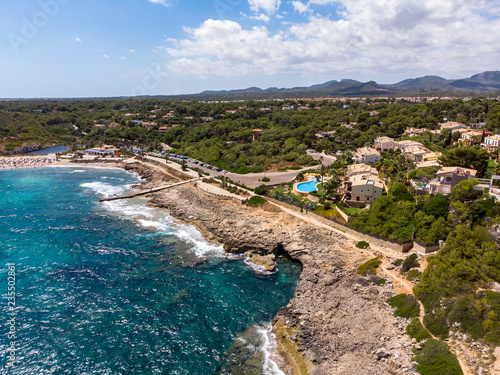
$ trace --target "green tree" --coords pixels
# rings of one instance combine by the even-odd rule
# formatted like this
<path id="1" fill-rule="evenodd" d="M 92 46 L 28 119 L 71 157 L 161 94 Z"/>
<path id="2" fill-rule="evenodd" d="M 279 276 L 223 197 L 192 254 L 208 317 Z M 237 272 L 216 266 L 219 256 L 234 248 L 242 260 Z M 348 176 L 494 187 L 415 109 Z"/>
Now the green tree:
<path id="1" fill-rule="evenodd" d="M 474 190 L 474 186 L 478 185 L 478 180 L 472 179 L 474 180 L 464 180 L 459 183 L 453 187 L 449 197 L 450 201 L 454 202 L 455 201 L 459 201 L 463 203 L 468 201 L 472 201 L 478 198 L 482 195 L 482 192 Z"/>
<path id="2" fill-rule="evenodd" d="M 455 147 L 444 152 L 440 159 L 444 166 L 455 166 L 477 170 L 478 176 L 480 177 L 484 176 L 488 167 L 489 153 L 485 150 L 466 146 Z"/>

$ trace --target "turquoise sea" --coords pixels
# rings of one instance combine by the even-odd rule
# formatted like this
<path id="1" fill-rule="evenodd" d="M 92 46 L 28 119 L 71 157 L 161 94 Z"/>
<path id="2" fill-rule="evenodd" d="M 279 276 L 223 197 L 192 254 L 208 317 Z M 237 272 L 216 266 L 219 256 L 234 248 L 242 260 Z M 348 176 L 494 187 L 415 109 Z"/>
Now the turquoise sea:
<path id="1" fill-rule="evenodd" d="M 139 181 L 138 177 L 118 169 L 58 168 L 0 171 L 0 322 L 0 374 L 284 374 L 278 367 L 283 365 L 276 353 L 269 324 L 281 306 L 287 305 L 299 280 L 300 267 L 285 258 L 280 258 L 279 271 L 271 274 L 258 273 L 240 257 L 230 258 L 223 253 L 221 246 L 208 243 L 194 227 L 180 223 L 168 215 L 167 211 L 147 207 L 144 198 L 98 203 L 99 196 L 123 193 Z M 10 309 L 7 291 L 9 286 L 15 288 L 15 310 Z M 15 282 L 8 278 L 8 263 L 15 269 Z M 15 350 L 15 360 L 8 354 Z"/>

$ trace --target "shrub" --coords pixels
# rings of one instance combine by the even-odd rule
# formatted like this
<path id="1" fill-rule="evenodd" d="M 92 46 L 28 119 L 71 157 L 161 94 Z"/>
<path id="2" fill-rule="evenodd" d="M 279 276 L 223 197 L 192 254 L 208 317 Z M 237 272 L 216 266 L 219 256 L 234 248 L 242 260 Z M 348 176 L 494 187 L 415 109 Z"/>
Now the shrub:
<path id="1" fill-rule="evenodd" d="M 420 278 L 418 277 L 422 274 L 419 270 L 415 269 L 411 269 L 406 276 L 406 279 L 411 280 L 413 280 L 415 278 Z"/>
<path id="2" fill-rule="evenodd" d="M 263 177 L 261 181 L 264 182 L 269 182 L 270 180 L 270 178 L 266 177 L 264 177 L 264 179 Z"/>
<path id="3" fill-rule="evenodd" d="M 404 261 L 401 269 L 401 273 L 405 273 L 409 271 L 411 269 L 419 266 L 420 265 L 417 259 L 418 259 L 418 255 L 414 253 L 407 257 Z"/>
<path id="4" fill-rule="evenodd" d="M 404 261 L 403 259 L 397 259 L 392 263 L 397 267 L 398 267 L 402 265 Z"/>
<path id="5" fill-rule="evenodd" d="M 323 204 L 325 210 L 327 210 L 331 208 L 331 203 L 329 202 L 325 202 L 324 205 Z"/>
<path id="6" fill-rule="evenodd" d="M 266 190 L 265 185 L 261 184 L 263 185 L 261 185 L 256 188 L 255 188 L 254 192 L 259 195 L 266 195 Z"/>
<path id="7" fill-rule="evenodd" d="M 393 314 L 397 317 L 401 317 L 410 319 L 419 316 L 420 312 L 420 306 L 416 299 L 413 295 L 399 294 L 388 299 L 387 302 L 398 310 Z"/>
<path id="8" fill-rule="evenodd" d="M 260 196 L 253 196 L 248 200 L 246 204 L 250 207 L 254 207 L 262 205 L 266 203 L 267 201 L 263 198 Z"/>
<path id="9" fill-rule="evenodd" d="M 382 278 L 380 278 L 376 284 L 379 286 L 387 284 L 386 283 L 386 279 Z"/>
<path id="10" fill-rule="evenodd" d="M 418 342 L 423 341 L 421 340 L 432 338 L 431 334 L 424 328 L 420 321 L 418 317 L 413 319 L 411 323 L 407 326 L 406 331 L 411 338 L 415 338 Z"/>
<path id="11" fill-rule="evenodd" d="M 448 331 L 449 331 L 446 317 L 444 311 L 441 309 L 436 309 L 438 313 L 427 313 L 424 317 L 423 321 L 425 326 L 433 335 L 444 339 L 448 337 Z"/>
<path id="12" fill-rule="evenodd" d="M 376 274 L 376 270 L 379 266 L 381 262 L 379 258 L 378 257 L 373 259 L 372 259 L 359 266 L 358 265 L 357 272 L 359 274 L 365 275 L 370 274 Z"/>
<path id="13" fill-rule="evenodd" d="M 356 244 L 356 248 L 357 247 L 361 249 L 365 249 L 369 247 L 369 243 L 365 241 L 360 241 Z"/>
<path id="14" fill-rule="evenodd" d="M 443 342 L 433 339 L 429 339 L 423 344 L 421 352 L 414 349 L 415 357 L 413 359 L 419 363 L 416 368 L 419 373 L 423 375 L 445 374 L 448 375 L 463 375 L 460 365 L 455 355 L 451 353 L 447 345 Z"/>

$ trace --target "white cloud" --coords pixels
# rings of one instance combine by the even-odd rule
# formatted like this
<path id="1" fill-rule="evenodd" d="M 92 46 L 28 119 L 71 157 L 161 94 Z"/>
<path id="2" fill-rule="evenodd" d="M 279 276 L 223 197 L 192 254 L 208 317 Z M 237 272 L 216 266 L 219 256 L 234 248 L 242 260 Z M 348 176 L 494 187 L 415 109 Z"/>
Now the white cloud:
<path id="1" fill-rule="evenodd" d="M 266 22 L 266 23 L 270 21 L 270 18 L 264 14 L 261 14 L 257 16 L 250 16 L 250 18 L 256 20 Z"/>
<path id="2" fill-rule="evenodd" d="M 309 5 L 307 4 L 305 4 L 300 1 L 292 1 L 292 4 L 294 8 L 294 10 L 301 14 L 302 14 L 309 10 Z"/>
<path id="3" fill-rule="evenodd" d="M 108 58 L 111 56 L 104 54 L 103 56 L 104 58 Z"/>
<path id="4" fill-rule="evenodd" d="M 133 49 L 129 49 L 128 52 L 131 53 L 136 53 L 137 51 Z"/>
<path id="5" fill-rule="evenodd" d="M 261 10 L 265 11 L 266 13 L 270 15 L 275 13 L 279 8 L 281 3 L 281 0 L 249 0 L 250 7 L 254 12 L 258 12 Z"/>
<path id="6" fill-rule="evenodd" d="M 346 77 L 354 73 L 369 76 L 403 74 L 439 74 L 447 76 L 461 77 L 468 73 L 497 69 L 498 63 L 497 37 L 500 33 L 500 20 L 491 10 L 494 6 L 487 1 L 450 0 L 446 2 L 437 2 L 433 0 L 409 0 L 404 2 L 393 0 L 338 0 L 342 12 L 330 18 L 309 14 L 307 22 L 283 25 L 281 30 L 273 31 L 264 26 L 246 29 L 234 21 L 207 20 L 199 28 L 185 28 L 188 37 L 165 49 L 170 56 L 168 68 L 176 73 L 196 75 L 202 77 L 288 74 L 328 74 L 334 76 Z M 325 5 L 334 2 L 329 0 L 310 0 L 311 4 Z"/>
<path id="7" fill-rule="evenodd" d="M 78 37 L 74 40 L 77 42 L 82 42 L 82 40 Z"/>
<path id="8" fill-rule="evenodd" d="M 173 1 L 171 0 L 148 0 L 152 3 L 159 4 L 163 5 L 167 7 L 171 6 Z"/>
<path id="9" fill-rule="evenodd" d="M 120 56 L 119 59 L 122 60 L 127 60 L 127 58 L 123 56 Z"/>

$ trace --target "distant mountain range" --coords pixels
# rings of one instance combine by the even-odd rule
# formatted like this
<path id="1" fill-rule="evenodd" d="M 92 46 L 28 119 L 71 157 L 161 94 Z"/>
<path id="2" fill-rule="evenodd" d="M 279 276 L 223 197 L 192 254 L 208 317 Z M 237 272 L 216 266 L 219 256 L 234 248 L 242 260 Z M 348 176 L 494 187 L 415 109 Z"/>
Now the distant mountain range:
<path id="1" fill-rule="evenodd" d="M 224 98 L 224 97 L 233 98 L 237 97 L 244 98 L 256 98 L 302 96 L 348 96 L 371 95 L 392 95 L 437 94 L 500 93 L 500 74 L 498 70 L 480 73 L 467 78 L 449 80 L 436 76 L 427 76 L 411 79 L 407 79 L 395 84 L 379 84 L 375 81 L 363 82 L 347 79 L 339 81 L 334 80 L 327 82 L 306 87 L 282 88 L 271 87 L 266 89 L 255 87 L 234 90 L 212 91 L 205 91 L 199 94 L 189 95 L 189 97 Z"/>

